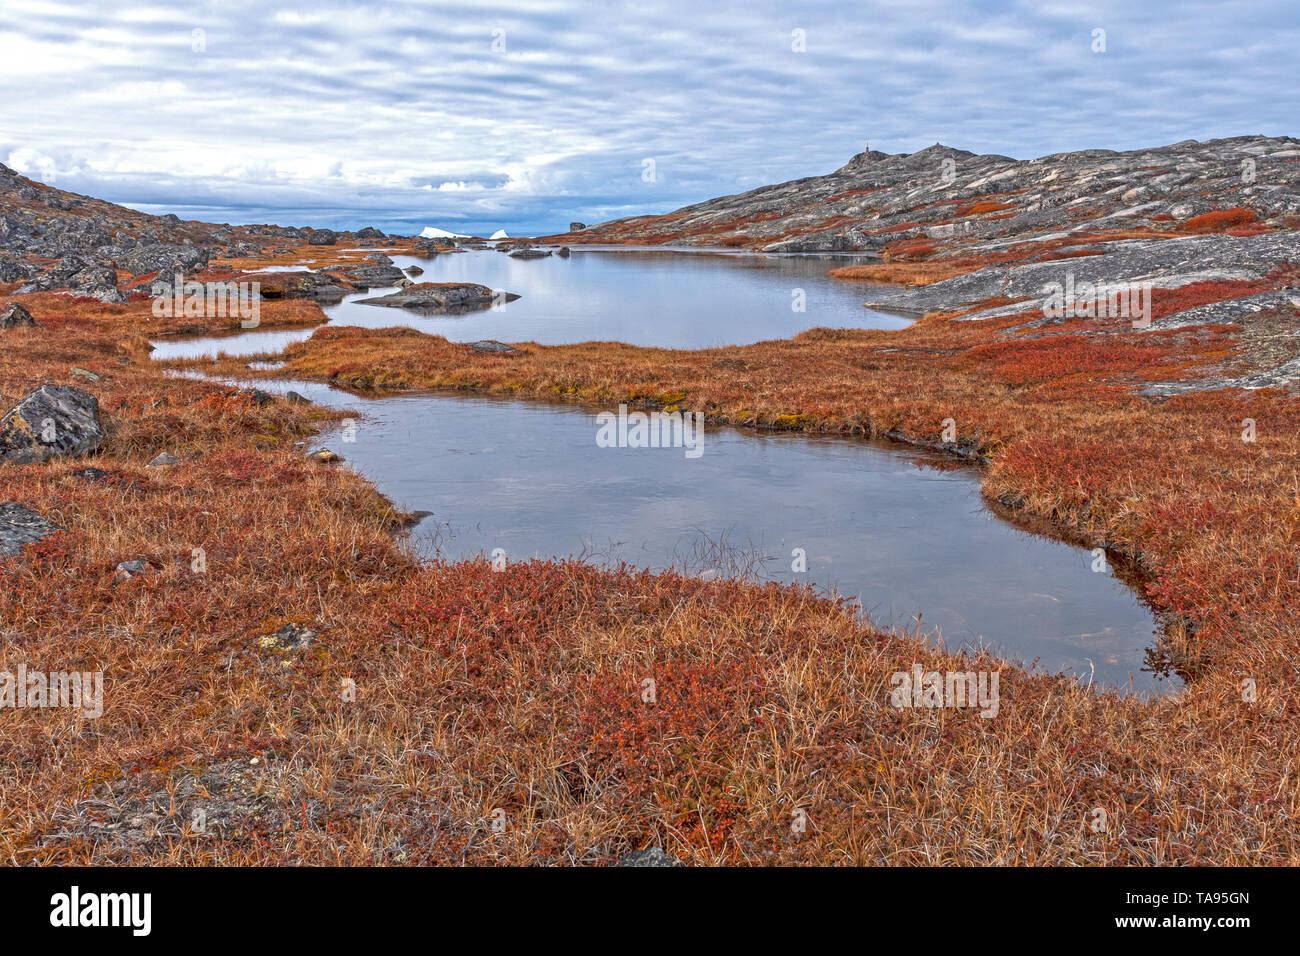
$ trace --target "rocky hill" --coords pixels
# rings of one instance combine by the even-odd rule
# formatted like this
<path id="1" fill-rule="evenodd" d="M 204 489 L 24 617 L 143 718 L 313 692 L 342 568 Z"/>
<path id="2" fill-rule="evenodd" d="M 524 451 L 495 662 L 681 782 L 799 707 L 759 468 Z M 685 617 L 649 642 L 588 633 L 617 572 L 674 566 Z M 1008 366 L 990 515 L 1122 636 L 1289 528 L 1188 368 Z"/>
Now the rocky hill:
<path id="1" fill-rule="evenodd" d="M 1300 139 L 1247 136 L 1201 142 L 1190 140 L 1168 146 L 1124 152 L 1096 149 L 1018 160 L 997 154 L 979 155 L 937 144 L 912 154 L 861 153 L 830 175 L 800 179 L 692 205 L 667 214 L 624 218 L 563 234 L 566 242 L 674 244 L 744 248 L 775 252 L 898 252 L 900 243 L 932 244 L 940 251 L 957 245 L 972 251 L 1064 230 L 1143 227 L 1163 231 L 1214 210 L 1241 206 L 1254 212 L 1251 222 L 1281 226 L 1288 217 L 1300 216 Z M 913 256 L 931 251 L 916 247 Z"/>
<path id="2" fill-rule="evenodd" d="M 154 216 L 105 201 L 64 191 L 31 180 L 0 164 L 0 284 L 20 282 L 19 293 L 63 289 L 107 302 L 122 302 L 126 297 L 119 284 L 133 277 L 179 268 L 189 274 L 205 268 L 211 257 L 244 258 L 273 255 L 300 244 L 332 245 L 338 242 L 364 243 L 384 238 L 384 234 L 374 228 L 350 232 L 264 225 L 234 226 L 181 220 L 174 215 Z"/>
<path id="3" fill-rule="evenodd" d="M 784 252 L 841 252 L 857 254 L 860 264 L 833 270 L 836 277 L 905 286 L 904 291 L 877 294 L 870 307 L 917 316 L 933 312 L 959 312 L 967 320 L 1031 313 L 1047 304 L 1045 290 L 1068 281 L 1093 290 L 1138 284 L 1165 291 L 1151 328 L 1240 322 L 1262 312 L 1291 315 L 1300 305 L 1296 284 L 1300 255 L 1300 139 L 1248 136 L 1124 152 L 1088 150 L 1023 161 L 936 146 L 910 154 L 862 153 L 828 176 L 807 178 L 708 201 L 664 215 L 627 218 L 580 229 L 563 236 L 567 243 L 670 244 Z M 1278 384 L 1300 375 L 1300 364 L 1292 359 L 1246 385 Z M 1294 320 L 1277 331 L 1290 337 Z"/>

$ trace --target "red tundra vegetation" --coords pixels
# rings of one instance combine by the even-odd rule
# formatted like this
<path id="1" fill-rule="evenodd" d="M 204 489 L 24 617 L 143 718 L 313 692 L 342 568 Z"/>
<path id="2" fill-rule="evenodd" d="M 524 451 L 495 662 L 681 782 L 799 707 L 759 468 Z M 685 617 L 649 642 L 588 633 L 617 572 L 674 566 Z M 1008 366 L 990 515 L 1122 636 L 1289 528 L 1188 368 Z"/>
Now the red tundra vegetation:
<path id="1" fill-rule="evenodd" d="M 1190 233 L 1198 234 L 1224 232 L 1234 227 L 1245 226 L 1255 221 L 1256 217 L 1252 210 L 1241 206 L 1220 210 L 1216 210 L 1192 217 L 1183 223 L 1184 230 Z"/>
<path id="2" fill-rule="evenodd" d="M 0 331 L 0 397 L 10 404 L 42 380 L 78 385 L 97 393 L 109 438 L 93 459 L 3 468 L 4 493 L 66 529 L 0 563 L 5 668 L 22 659 L 105 672 L 105 715 L 89 723 L 59 709 L 6 710 L 0 725 L 0 853 L 8 863 L 604 863 L 651 843 L 690 863 L 1072 864 L 1292 863 L 1300 862 L 1300 698 L 1297 693 L 1300 515 L 1300 402 L 1290 391 L 1217 387 L 1154 399 L 1138 390 L 1156 381 L 1200 386 L 1295 353 L 1294 316 L 1261 312 L 1246 324 L 1144 332 L 1098 320 L 1028 330 L 1025 315 L 981 322 L 934 314 L 901 331 L 810 330 L 788 341 L 688 352 L 592 342 L 489 355 L 408 329 L 325 328 L 287 350 L 282 372 L 249 373 L 242 360 L 201 364 L 205 372 L 306 377 L 361 388 L 446 388 L 556 400 L 698 410 L 720 423 L 937 442 L 945 417 L 984 459 L 984 493 L 1006 511 L 1127 557 L 1167 625 L 1151 660 L 1188 678 L 1186 690 L 1147 702 L 1003 662 L 938 652 L 920 636 L 883 633 L 808 590 L 544 561 L 492 571 L 486 562 L 419 564 L 401 544 L 402 514 L 350 470 L 309 463 L 298 444 L 339 414 L 164 374 L 145 358 L 148 302 L 112 307 L 23 295 L 40 328 Z M 1002 669 L 1000 716 L 889 706 L 890 675 L 915 661 L 932 670 Z M 302 320 L 286 303 L 266 303 L 263 325 Z M 117 563 L 143 559 L 148 573 L 114 583 Z M 145 467 L 162 450 L 182 459 L 171 469 Z M 74 364 L 101 376 L 92 387 L 70 373 Z M 1242 292 L 1185 288 L 1182 298 Z M 1108 814 L 1104 831 L 1088 825 L 1097 807 Z M 194 548 L 205 551 L 206 571 L 193 571 Z"/>

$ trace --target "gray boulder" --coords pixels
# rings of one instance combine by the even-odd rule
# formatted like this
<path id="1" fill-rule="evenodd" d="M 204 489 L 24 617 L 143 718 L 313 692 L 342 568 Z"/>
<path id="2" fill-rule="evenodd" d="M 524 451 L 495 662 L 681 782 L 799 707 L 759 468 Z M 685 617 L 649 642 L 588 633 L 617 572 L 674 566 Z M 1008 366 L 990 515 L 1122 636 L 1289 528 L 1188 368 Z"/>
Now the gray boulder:
<path id="1" fill-rule="evenodd" d="M 355 289 L 362 290 L 395 286 L 403 277 L 402 271 L 389 260 L 388 264 L 376 263 L 357 264 L 330 268 L 326 274 L 345 281 Z"/>
<path id="2" fill-rule="evenodd" d="M 238 274 L 232 281 L 243 283 L 256 283 L 261 299 L 312 299 L 323 304 L 338 303 L 353 288 L 341 285 L 339 277 L 323 272 L 259 272 Z M 155 283 L 152 290 L 155 296 L 170 294 L 170 289 L 165 284 Z"/>
<path id="3" fill-rule="evenodd" d="M 421 237 L 414 240 L 412 244 L 413 251 L 418 255 L 429 257 L 435 256 L 454 247 L 454 243 L 450 240 L 445 238 L 425 238 Z"/>
<path id="4" fill-rule="evenodd" d="M 23 307 L 14 302 L 0 308 L 0 328 L 33 327 L 37 324 L 29 312 Z"/>
<path id="5" fill-rule="evenodd" d="M 82 455 L 98 450 L 104 439 L 105 433 L 98 416 L 98 401 L 94 396 L 69 386 L 45 385 L 28 395 L 0 420 L 0 464 L 27 464 L 45 461 L 53 457 Z"/>
<path id="6" fill-rule="evenodd" d="M 472 283 L 421 283 L 411 285 L 398 292 L 384 296 L 357 300 L 362 304 L 399 308 L 427 314 L 439 313 L 454 314 L 481 310 L 492 307 L 496 293 L 488 287 Z M 512 301 L 519 298 L 517 294 L 501 293 L 505 301 Z"/>
<path id="7" fill-rule="evenodd" d="M 506 354 L 518 352 L 519 349 L 504 343 L 494 340 L 479 340 L 469 344 L 469 347 L 476 352 L 488 354 Z"/>
<path id="8" fill-rule="evenodd" d="M 208 266 L 210 253 L 206 248 L 192 245 L 157 243 L 140 244 L 129 250 L 112 249 L 103 251 L 110 253 L 113 260 L 119 267 L 136 275 L 165 271 L 172 272 L 178 264 L 181 272 L 186 275 L 200 272 Z M 256 255 L 260 250 L 254 245 L 246 243 L 231 251 L 244 256 Z"/>
<path id="9" fill-rule="evenodd" d="M 22 259 L 0 256 L 0 283 L 6 283 L 25 280 L 31 277 L 35 271 L 34 267 Z"/>
<path id="10" fill-rule="evenodd" d="M 117 275 L 113 269 L 105 266 L 92 265 L 80 270 L 68 279 L 68 287 L 79 295 L 94 298 L 106 303 L 124 303 L 127 297 L 117 288 Z"/>

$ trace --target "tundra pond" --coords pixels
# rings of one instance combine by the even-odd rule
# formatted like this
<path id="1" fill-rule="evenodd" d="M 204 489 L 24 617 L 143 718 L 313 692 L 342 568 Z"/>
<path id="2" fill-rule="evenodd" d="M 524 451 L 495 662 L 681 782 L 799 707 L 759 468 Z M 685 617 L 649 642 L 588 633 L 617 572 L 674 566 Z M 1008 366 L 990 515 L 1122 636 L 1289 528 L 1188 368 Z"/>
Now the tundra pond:
<path id="1" fill-rule="evenodd" d="M 356 422 L 327 438 L 330 446 L 398 505 L 428 513 L 412 531 L 413 542 L 424 557 L 451 560 L 472 557 L 509 561 L 574 556 L 590 561 L 809 585 L 856 602 L 877 625 L 922 632 L 951 648 L 982 647 L 1049 671 L 1070 670 L 1085 682 L 1148 694 L 1182 686 L 1176 678 L 1159 680 L 1144 664 L 1159 624 L 1134 591 L 1091 551 L 1019 528 L 993 513 L 980 498 L 980 470 L 945 453 L 894 443 L 708 427 L 695 448 L 610 447 L 603 421 L 618 410 L 438 394 L 357 395 L 314 383 L 259 382 L 262 388 L 294 390 L 321 404 L 359 410 Z M 578 251 L 567 259 L 515 260 L 497 251 L 444 254 L 428 260 L 394 256 L 397 266 L 420 263 L 424 281 L 476 281 L 523 296 L 503 309 L 458 316 L 430 317 L 356 303 L 378 290 L 356 294 L 325 310 L 332 325 L 404 326 L 462 341 L 581 341 L 606 330 L 615 339 L 684 347 L 791 335 L 815 325 L 900 327 L 909 321 L 862 308 L 863 289 L 827 278 L 830 257 L 655 252 Z M 230 355 L 271 356 L 311 330 L 254 330 L 232 337 L 157 341 L 156 359 Z M 791 288 L 804 291 L 806 312 L 791 310 Z"/>

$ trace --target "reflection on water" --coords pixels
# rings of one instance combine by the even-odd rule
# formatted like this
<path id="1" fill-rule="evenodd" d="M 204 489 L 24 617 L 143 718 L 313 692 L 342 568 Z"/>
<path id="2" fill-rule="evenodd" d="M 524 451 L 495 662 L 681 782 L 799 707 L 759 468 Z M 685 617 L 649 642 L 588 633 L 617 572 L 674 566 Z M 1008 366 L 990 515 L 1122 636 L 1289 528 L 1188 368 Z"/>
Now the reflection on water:
<path id="1" fill-rule="evenodd" d="M 454 559 L 504 551 L 509 560 L 576 555 L 594 561 L 713 574 L 751 574 L 764 580 L 811 583 L 858 598 L 877 623 L 914 629 L 919 611 L 923 630 L 937 628 L 949 647 L 990 645 L 1005 654 L 1055 670 L 1068 668 L 1099 683 L 1157 692 L 1178 682 L 1159 683 L 1139 669 L 1156 627 L 1153 616 L 1119 580 L 1093 570 L 1091 552 L 1020 530 L 992 514 L 981 502 L 978 471 L 942 455 L 889 444 L 726 429 L 706 429 L 702 457 L 688 460 L 681 449 L 598 448 L 595 413 L 573 407 L 425 394 L 376 399 L 358 398 L 318 384 L 276 383 L 318 401 L 361 411 L 355 443 L 333 435 L 327 442 L 389 497 L 408 509 L 432 512 L 412 532 L 424 554 Z M 797 548 L 806 556 L 807 573 L 792 572 Z"/>
<path id="2" fill-rule="evenodd" d="M 424 554 L 453 559 L 504 552 L 510 560 L 577 555 L 593 561 L 814 584 L 856 598 L 878 624 L 909 628 L 936 629 L 949 647 L 984 646 L 1051 670 L 1069 669 L 1098 683 L 1152 692 L 1171 688 L 1140 669 L 1156 628 L 1152 615 L 1119 580 L 1093 570 L 1091 552 L 1016 529 L 989 512 L 978 495 L 979 472 L 940 455 L 861 441 L 709 429 L 700 458 L 688 459 L 681 449 L 598 448 L 595 414 L 569 407 L 432 395 L 361 399 L 312 383 L 259 383 L 263 388 L 294 389 L 314 400 L 364 410 L 356 442 L 331 444 L 388 496 L 407 509 L 432 512 L 412 532 Z M 394 257 L 400 268 L 418 262 L 425 282 L 472 281 L 523 295 L 503 310 L 453 317 L 431 317 L 356 304 L 361 292 L 326 310 L 332 323 L 383 327 L 402 324 L 457 340 L 564 342 L 601 339 L 684 349 L 787 337 L 812 326 L 901 328 L 908 320 L 871 313 L 860 306 L 868 289 L 827 279 L 828 258 L 576 250 L 569 259 L 514 260 L 497 251 L 444 254 L 430 260 Z M 160 341 L 155 357 L 274 353 L 312 333 L 305 329 L 248 332 L 224 338 Z"/>
<path id="3" fill-rule="evenodd" d="M 425 270 L 420 282 L 473 282 L 522 295 L 501 309 L 456 316 L 422 316 L 402 310 L 363 305 L 357 301 L 389 290 L 359 292 L 324 310 L 331 324 L 379 328 L 403 325 L 458 341 L 493 339 L 506 342 L 533 341 L 543 345 L 607 339 L 637 345 L 687 349 L 787 338 L 814 326 L 896 329 L 907 326 L 911 320 L 864 309 L 873 287 L 829 279 L 828 270 L 851 259 L 815 256 L 727 255 L 665 251 L 576 251 L 568 258 L 517 260 L 496 251 L 474 251 L 440 255 L 429 260 L 396 255 L 393 262 L 402 269 L 414 264 Z M 215 354 L 246 355 L 274 352 L 310 336 L 311 329 L 259 330 L 226 337 L 157 341 L 156 359 L 189 358 Z"/>

